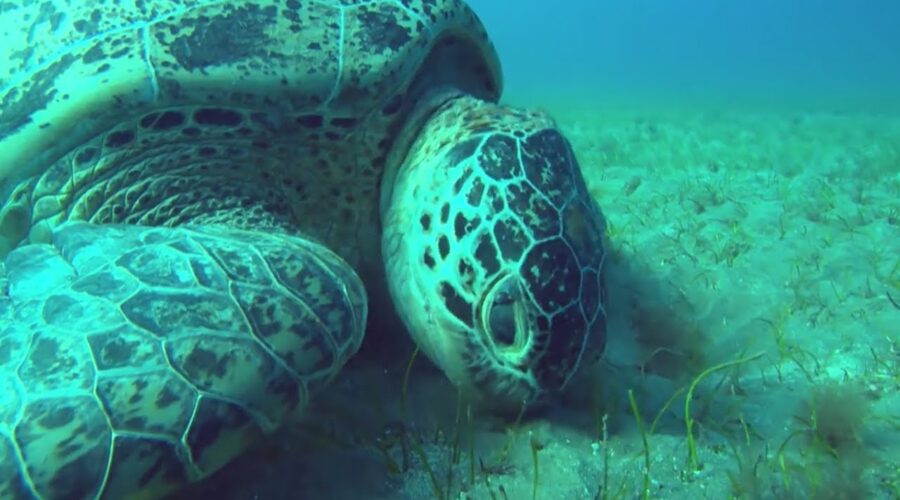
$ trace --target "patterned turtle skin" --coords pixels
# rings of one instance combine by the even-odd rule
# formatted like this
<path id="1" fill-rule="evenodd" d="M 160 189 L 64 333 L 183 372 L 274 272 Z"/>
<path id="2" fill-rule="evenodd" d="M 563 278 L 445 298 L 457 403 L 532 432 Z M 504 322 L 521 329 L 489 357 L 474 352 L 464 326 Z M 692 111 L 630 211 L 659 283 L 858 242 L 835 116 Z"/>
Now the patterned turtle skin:
<path id="1" fill-rule="evenodd" d="M 331 379 L 360 345 L 366 318 L 365 290 L 360 280 L 341 258 L 313 241 L 284 234 L 269 235 L 217 225 L 163 228 L 66 222 L 54 231 L 51 244 L 21 246 L 7 256 L 7 295 L 0 308 L 5 323 L 0 328 L 2 423 L 0 434 L 0 498 L 125 498 L 138 491 L 144 498 L 154 498 L 216 470 L 265 432 L 273 431 L 305 405 L 311 395 Z"/>
<path id="2" fill-rule="evenodd" d="M 589 350 L 602 351 L 605 336 L 603 218 L 586 189 L 571 147 L 548 116 L 498 105 L 502 84 L 498 58 L 478 18 L 461 0 L 144 0 L 109 2 L 11 0 L 0 9 L 0 498 L 159 498 L 213 473 L 249 447 L 263 433 L 274 432 L 296 416 L 361 347 L 373 293 L 390 297 L 416 343 L 458 385 L 501 406 L 515 407 L 548 399 L 564 388 Z"/>
<path id="3" fill-rule="evenodd" d="M 400 167 L 388 170 L 391 188 L 383 189 L 384 251 L 390 289 L 398 311 L 423 352 L 442 366 L 450 379 L 496 409 L 517 412 L 526 404 L 545 400 L 567 386 L 585 355 L 595 356 L 605 348 L 605 305 L 603 230 L 605 223 L 587 189 L 571 147 L 546 114 L 509 108 L 463 95 L 448 102 L 434 113 L 419 134 L 404 161 L 389 162 Z"/>

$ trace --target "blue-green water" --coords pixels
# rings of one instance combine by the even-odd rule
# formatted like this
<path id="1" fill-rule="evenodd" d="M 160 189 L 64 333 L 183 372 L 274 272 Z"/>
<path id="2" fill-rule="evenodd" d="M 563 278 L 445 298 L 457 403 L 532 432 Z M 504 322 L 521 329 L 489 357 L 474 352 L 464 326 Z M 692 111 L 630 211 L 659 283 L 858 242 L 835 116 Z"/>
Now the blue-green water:
<path id="1" fill-rule="evenodd" d="M 900 99 L 900 3 L 890 0 L 853 1 L 849 0 L 768 0 L 746 1 L 695 0 L 678 2 L 667 0 L 604 1 L 582 0 L 522 0 L 514 3 L 491 0 L 474 0 L 470 2 L 480 14 L 491 33 L 503 61 L 510 95 L 571 92 L 602 102 L 629 97 L 642 100 L 683 99 L 737 104 L 766 103 L 832 108 L 861 107 L 884 109 L 885 104 L 896 107 Z"/>

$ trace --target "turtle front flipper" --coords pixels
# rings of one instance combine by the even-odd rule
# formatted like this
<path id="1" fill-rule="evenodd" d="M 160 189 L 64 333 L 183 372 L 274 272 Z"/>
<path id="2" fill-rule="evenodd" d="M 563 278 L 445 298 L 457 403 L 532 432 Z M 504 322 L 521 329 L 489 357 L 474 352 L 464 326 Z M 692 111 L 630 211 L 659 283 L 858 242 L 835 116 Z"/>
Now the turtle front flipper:
<path id="1" fill-rule="evenodd" d="M 397 161 L 382 187 L 383 249 L 389 285 L 400 314 L 420 348 L 459 385 L 470 388 L 490 402 L 515 409 L 563 389 L 576 370 L 588 345 L 601 352 L 605 340 L 603 217 L 588 192 L 569 143 L 546 115 L 509 108 L 469 97 L 459 97 L 442 104 L 423 124 L 406 152 L 394 152 L 404 160 Z"/>
<path id="2" fill-rule="evenodd" d="M 158 228 L 73 222 L 54 228 L 49 244 L 30 244 L 11 251 L 0 271 L 0 373 L 0 498 L 122 498 L 138 492 L 151 499 L 212 473 L 245 449 L 260 433 L 273 430 L 303 409 L 311 394 L 332 378 L 361 344 L 367 315 L 364 288 L 352 269 L 326 247 L 299 237 L 212 226 Z"/>

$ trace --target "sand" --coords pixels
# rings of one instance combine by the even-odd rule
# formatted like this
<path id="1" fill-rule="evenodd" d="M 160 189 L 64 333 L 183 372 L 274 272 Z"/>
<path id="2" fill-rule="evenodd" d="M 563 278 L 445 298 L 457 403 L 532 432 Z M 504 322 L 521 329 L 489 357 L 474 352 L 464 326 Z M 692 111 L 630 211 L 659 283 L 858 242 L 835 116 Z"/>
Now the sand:
<path id="1" fill-rule="evenodd" d="M 610 344 L 604 359 L 587 370 L 560 404 L 539 415 L 502 419 L 475 412 L 424 358 L 414 360 L 405 392 L 404 375 L 412 346 L 401 338 L 381 352 L 353 362 L 309 410 L 309 420 L 286 429 L 184 497 L 201 494 L 233 499 L 417 499 L 814 498 L 900 498 L 900 191 L 900 115 L 837 111 L 605 105 L 549 106 L 575 149 L 590 189 L 606 215 L 613 258 L 610 268 Z M 692 393 L 686 419 L 685 402 L 689 388 Z"/>

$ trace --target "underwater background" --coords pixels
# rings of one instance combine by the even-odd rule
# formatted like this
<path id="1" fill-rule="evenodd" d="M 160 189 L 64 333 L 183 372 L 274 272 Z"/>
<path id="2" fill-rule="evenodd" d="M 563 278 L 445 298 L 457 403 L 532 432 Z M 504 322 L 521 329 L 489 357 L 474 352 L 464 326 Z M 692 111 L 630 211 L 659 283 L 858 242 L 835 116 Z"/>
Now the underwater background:
<path id="1" fill-rule="evenodd" d="M 519 0 L 512 9 L 508 1 L 474 0 L 468 3 L 479 13 L 500 53 L 506 79 L 506 99 L 532 96 L 537 102 L 555 102 L 565 96 L 582 103 L 720 104 L 730 106 L 761 105 L 818 108 L 822 110 L 897 109 L 900 91 L 900 4 L 887 0 L 873 0 L 862 3 L 846 0 L 762 0 L 750 2 L 699 0 L 676 2 L 663 0 L 609 1 L 569 0 L 561 1 Z"/>

